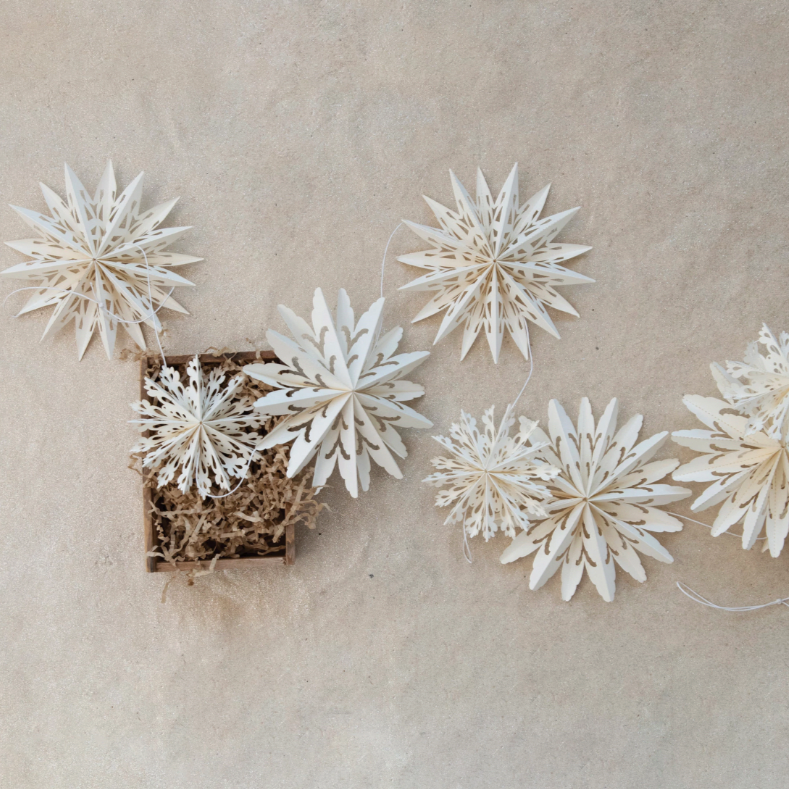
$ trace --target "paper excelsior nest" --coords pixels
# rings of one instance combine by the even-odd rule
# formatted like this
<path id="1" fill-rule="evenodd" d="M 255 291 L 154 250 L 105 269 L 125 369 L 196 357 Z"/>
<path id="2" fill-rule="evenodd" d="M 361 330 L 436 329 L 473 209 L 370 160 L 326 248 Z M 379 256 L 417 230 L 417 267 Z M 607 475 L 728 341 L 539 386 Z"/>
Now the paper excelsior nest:
<path id="1" fill-rule="evenodd" d="M 316 489 L 309 487 L 307 472 L 288 479 L 289 446 L 280 445 L 259 452 L 242 484 L 228 495 L 214 486 L 210 493 L 218 498 L 203 497 L 194 485 L 185 493 L 180 490 L 175 480 L 157 488 L 157 474 L 144 473 L 144 486 L 151 488 L 151 517 L 158 544 L 152 554 L 177 567 L 180 562 L 208 561 L 218 558 L 227 559 L 267 555 L 284 550 L 286 526 L 290 524 L 314 528 L 318 513 L 326 506 L 315 501 Z M 243 375 L 244 383 L 237 397 L 257 399 L 270 391 L 270 387 Z M 218 366 L 228 379 L 242 372 L 243 365 L 227 357 Z M 161 370 L 161 360 L 151 356 L 148 360 L 146 377 L 157 380 Z M 264 421 L 259 433 L 262 437 L 276 426 L 283 417 L 273 417 Z M 186 373 L 186 364 L 174 365 L 183 377 Z"/>

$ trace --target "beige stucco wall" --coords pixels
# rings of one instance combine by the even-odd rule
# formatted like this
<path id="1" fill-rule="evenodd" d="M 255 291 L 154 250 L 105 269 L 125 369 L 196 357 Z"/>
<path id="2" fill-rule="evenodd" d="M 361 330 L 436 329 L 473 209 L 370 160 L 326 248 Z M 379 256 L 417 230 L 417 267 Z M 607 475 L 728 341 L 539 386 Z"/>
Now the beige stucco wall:
<path id="1" fill-rule="evenodd" d="M 281 328 L 277 303 L 307 313 L 314 288 L 347 288 L 357 309 L 377 297 L 381 254 L 399 219 L 431 220 L 421 194 L 450 201 L 449 167 L 471 188 L 479 164 L 496 190 L 518 160 L 522 196 L 553 181 L 548 210 L 583 207 L 562 238 L 595 246 L 575 267 L 598 283 L 565 291 L 582 318 L 558 318 L 562 341 L 533 331 L 535 370 L 520 411 L 543 422 L 552 396 L 574 411 L 585 394 L 598 411 L 617 395 L 623 415 L 644 413 L 648 431 L 694 427 L 680 396 L 715 393 L 708 362 L 740 357 L 762 323 L 789 330 L 788 22 L 781 2 L 314 2 L 114 2 L 15 0 L 0 7 L 0 201 L 44 211 L 38 180 L 62 192 L 64 160 L 93 188 L 110 157 L 124 185 L 144 168 L 149 203 L 180 195 L 173 221 L 195 226 L 178 249 L 206 257 L 188 272 L 198 287 L 181 295 L 192 317 L 168 316 L 166 349 L 181 354 L 214 346 L 263 347 L 266 328 Z M 676 559 L 668 567 L 647 559 L 644 586 L 619 573 L 615 603 L 605 604 L 586 578 L 570 605 L 559 600 L 558 577 L 537 594 L 528 591 L 529 562 L 499 566 L 506 539 L 472 543 L 474 564 L 464 562 L 459 530 L 446 526 L 423 479 L 438 448 L 426 432 L 405 434 L 409 452 L 401 482 L 375 472 L 371 492 L 354 502 L 336 481 L 317 532 L 300 534 L 296 567 L 220 574 L 189 587 L 174 583 L 162 605 L 163 577 L 143 573 L 140 478 L 125 466 L 135 436 L 128 404 L 138 395 L 137 364 L 107 360 L 97 340 L 78 364 L 72 332 L 39 346 L 47 314 L 12 319 L 24 296 L 14 296 L 0 318 L 0 785 L 17 789 L 410 787 L 569 789 L 778 789 L 787 786 L 787 612 L 776 608 L 744 616 L 695 607 L 674 588 L 680 579 L 723 604 L 756 603 L 789 594 L 788 555 L 773 559 L 693 525 L 662 540 Z M 452 334 L 413 377 L 427 386 L 421 409 L 442 432 L 465 410 L 502 409 L 521 387 L 527 367 L 509 340 L 496 367 L 481 340 L 460 365 L 460 336 Z M 395 290 L 411 276 L 394 258 L 420 245 L 401 229 L 386 272 L 387 324 L 406 326 L 405 349 L 429 349 L 439 321 L 409 325 L 424 299 Z M 21 220 L 0 209 L 0 239 L 27 237 Z M 20 259 L 6 248 L 3 268 Z"/>

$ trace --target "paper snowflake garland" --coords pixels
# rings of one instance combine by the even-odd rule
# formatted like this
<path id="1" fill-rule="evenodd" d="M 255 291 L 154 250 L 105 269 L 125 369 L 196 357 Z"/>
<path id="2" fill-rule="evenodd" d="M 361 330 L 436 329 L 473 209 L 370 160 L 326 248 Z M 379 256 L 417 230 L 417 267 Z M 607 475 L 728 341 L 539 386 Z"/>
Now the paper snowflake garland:
<path id="1" fill-rule="evenodd" d="M 576 428 L 556 399 L 550 402 L 548 424 L 550 439 L 538 428 L 533 433 L 533 441 L 547 444 L 537 455 L 561 471 L 549 485 L 555 498 L 545 506 L 548 518 L 530 530 L 517 536 L 500 557 L 503 564 L 535 553 L 529 586 L 533 590 L 542 586 L 561 566 L 562 600 L 571 600 L 585 569 L 602 597 L 608 602 L 615 598 L 615 563 L 641 583 L 647 578 L 637 551 L 668 564 L 674 559 L 651 533 L 681 531 L 682 522 L 659 509 L 659 505 L 677 501 L 691 494 L 688 489 L 665 484 L 655 484 L 678 467 L 678 461 L 673 459 L 649 462 L 668 436 L 666 430 L 636 444 L 642 423 L 642 416 L 636 415 L 617 431 L 618 407 L 616 399 L 612 400 L 596 425 L 588 399 L 583 398 Z"/>
<path id="2" fill-rule="evenodd" d="M 759 335 L 759 340 L 749 345 L 743 362 L 726 362 L 726 369 L 714 362 L 711 366 L 712 374 L 724 399 L 748 418 L 744 434 L 763 432 L 770 437 L 778 439 L 787 435 L 789 424 L 789 333 L 781 333 L 779 342 L 767 326 L 763 325 Z M 760 345 L 764 347 L 766 354 L 760 354 Z"/>
<path id="3" fill-rule="evenodd" d="M 699 456 L 677 469 L 674 475 L 675 480 L 711 483 L 690 507 L 695 512 L 721 504 L 710 533 L 717 537 L 739 522 L 743 522 L 742 548 L 751 549 L 764 528 L 771 556 L 777 557 L 782 550 L 789 528 L 789 459 L 785 440 L 772 437 L 764 432 L 749 432 L 751 421 L 745 416 L 729 413 L 733 406 L 716 398 L 686 396 L 683 401 L 687 407 L 709 430 L 676 431 L 672 434 L 673 440 L 698 452 Z"/>
<path id="4" fill-rule="evenodd" d="M 444 489 L 436 496 L 436 507 L 453 506 L 444 524 L 460 523 L 469 537 L 482 533 L 487 542 L 498 529 L 513 538 L 517 529 L 529 529 L 529 516 L 540 518 L 547 516 L 540 502 L 550 497 L 548 489 L 541 483 L 553 479 L 559 471 L 534 457 L 543 445 L 526 443 L 538 424 L 520 416 L 518 433 L 513 437 L 509 431 L 516 422 L 510 405 L 497 429 L 495 425 L 493 406 L 482 417 L 483 431 L 478 431 L 476 419 L 461 411 L 461 424 L 451 424 L 450 437 L 436 436 L 432 437 L 450 453 L 450 457 L 438 457 L 431 461 L 437 472 L 427 477 L 424 482 Z"/>
<path id="5" fill-rule="evenodd" d="M 39 234 L 39 238 L 7 242 L 8 246 L 31 258 L 2 272 L 5 277 L 32 281 L 38 287 L 19 314 L 50 306 L 55 306 L 41 340 L 52 336 L 74 320 L 78 354 L 81 359 L 95 331 L 99 333 L 108 358 L 112 358 L 119 321 L 136 344 L 142 349 L 146 348 L 140 322 L 146 323 L 158 332 L 162 328 L 157 312 L 161 306 L 186 314 L 186 310 L 169 295 L 173 287 L 194 285 L 170 269 L 202 259 L 166 251 L 189 227 L 159 228 L 178 199 L 155 206 L 147 211 L 141 211 L 142 173 L 118 196 L 113 166 L 109 162 L 93 198 L 69 167 L 65 166 L 66 202 L 44 184 L 40 185 L 52 216 L 12 206 L 25 222 Z"/>
<path id="6" fill-rule="evenodd" d="M 289 415 L 258 445 L 260 450 L 293 440 L 287 476 L 295 476 L 315 456 L 313 487 L 323 487 L 336 465 L 351 495 L 357 498 L 359 481 L 364 491 L 368 490 L 371 459 L 398 479 L 403 477 L 392 453 L 404 459 L 408 453 L 397 431 L 402 428 L 429 428 L 433 423 L 403 403 L 423 395 L 423 386 L 402 379 L 405 375 L 423 362 L 430 353 L 420 352 L 395 355 L 403 330 L 397 327 L 379 338 L 384 300 L 380 299 L 356 321 L 346 292 L 340 289 L 335 323 L 320 288 L 314 294 L 311 326 L 286 307 L 280 306 L 279 311 L 294 339 L 290 340 L 274 331 L 267 331 L 267 339 L 282 363 L 251 364 L 244 368 L 247 374 L 276 389 L 254 403 L 265 415 Z"/>
<path id="7" fill-rule="evenodd" d="M 197 355 L 187 365 L 187 381 L 183 382 L 179 373 L 174 367 L 162 366 L 158 381 L 145 378 L 145 389 L 150 399 L 133 403 L 131 407 L 144 418 L 131 422 L 147 433 L 130 452 L 142 457 L 142 467 L 158 469 L 157 483 L 160 488 L 169 483 L 180 468 L 177 487 L 185 494 L 194 484 L 204 499 L 211 491 L 212 484 L 226 491 L 231 490 L 231 479 L 245 477 L 256 446 L 260 439 L 259 429 L 263 420 L 254 410 L 252 399 L 237 394 L 244 381 L 243 375 L 237 375 L 225 384 L 226 374 L 216 367 L 205 377 Z"/>
<path id="8" fill-rule="evenodd" d="M 465 325 L 460 359 L 465 358 L 483 326 L 495 363 L 498 359 L 505 328 L 527 360 L 530 353 L 528 320 L 559 338 L 559 334 L 545 306 L 577 316 L 577 312 L 554 288 L 595 281 L 559 265 L 588 251 L 591 247 L 572 244 L 554 243 L 554 239 L 579 209 L 575 208 L 539 220 L 550 184 L 520 206 L 518 191 L 518 172 L 516 163 L 495 202 L 480 170 L 477 177 L 477 198 L 474 202 L 450 170 L 457 212 L 425 197 L 441 227 L 435 228 L 403 220 L 419 237 L 431 245 L 431 249 L 402 256 L 397 260 L 429 272 L 400 289 L 431 292 L 434 296 L 413 320 L 418 321 L 441 312 L 445 313 L 434 342 L 441 340 L 461 324 Z"/>

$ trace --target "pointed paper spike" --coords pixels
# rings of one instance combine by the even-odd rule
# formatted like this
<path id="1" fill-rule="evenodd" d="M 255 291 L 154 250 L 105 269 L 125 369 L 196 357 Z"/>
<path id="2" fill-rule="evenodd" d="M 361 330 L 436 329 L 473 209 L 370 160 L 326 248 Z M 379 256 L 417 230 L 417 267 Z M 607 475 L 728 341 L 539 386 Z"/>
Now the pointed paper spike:
<path id="1" fill-rule="evenodd" d="M 509 175 L 496 201 L 496 215 L 492 224 L 493 254 L 497 258 L 507 245 L 517 219 L 518 207 L 518 167 L 516 163 Z"/>

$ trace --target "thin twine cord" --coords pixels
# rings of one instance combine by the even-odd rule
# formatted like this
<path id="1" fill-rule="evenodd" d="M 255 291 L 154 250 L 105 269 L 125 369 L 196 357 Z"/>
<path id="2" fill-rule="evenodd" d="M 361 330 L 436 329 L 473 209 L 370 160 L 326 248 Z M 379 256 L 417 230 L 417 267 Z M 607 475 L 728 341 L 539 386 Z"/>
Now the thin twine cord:
<path id="1" fill-rule="evenodd" d="M 527 345 L 529 356 L 530 368 L 529 373 L 520 391 L 511 406 L 514 409 L 528 384 L 532 375 L 534 367 L 533 362 L 533 355 L 530 343 L 530 336 L 528 326 L 528 322 L 526 325 L 527 341 Z"/>
<path id="2" fill-rule="evenodd" d="M 514 409 L 527 386 L 532 376 L 534 368 L 532 350 L 530 344 L 528 325 L 526 327 L 530 367 L 528 375 L 521 389 L 513 402 L 509 407 Z M 472 558 L 466 528 L 464 523 L 463 528 L 463 550 L 464 556 L 469 564 L 473 562 Z"/>
<path id="3" fill-rule="evenodd" d="M 529 355 L 530 369 L 527 377 L 520 391 L 511 405 L 511 409 L 515 407 L 526 388 L 532 376 L 534 368 L 532 351 L 530 343 L 530 337 L 528 325 L 526 323 L 527 344 Z M 382 260 L 380 283 L 380 297 L 384 298 L 384 278 L 386 261 L 389 247 L 394 236 L 403 224 L 401 221 L 394 229 L 390 235 L 386 244 Z M 468 536 L 465 525 L 462 526 L 463 538 L 462 548 L 464 557 L 469 564 L 473 563 L 470 547 L 468 541 Z M 375 342 L 377 343 L 382 329 L 382 323 L 379 327 Z"/>
<path id="4" fill-rule="evenodd" d="M 380 298 L 384 298 L 384 275 L 387 255 L 390 244 L 394 236 L 403 224 L 401 221 L 395 228 L 390 235 L 386 245 L 382 260 L 380 283 Z M 374 346 L 377 345 L 383 326 L 383 321 L 381 321 L 375 339 Z"/>
<path id="5" fill-rule="evenodd" d="M 30 286 L 16 289 L 7 295 L 3 302 L 4 309 L 9 298 L 18 293 L 31 290 L 40 291 L 54 291 L 67 294 L 80 298 L 98 305 L 100 310 L 108 317 L 122 324 L 139 324 L 153 319 L 164 306 L 176 288 L 172 287 L 157 309 L 153 309 L 150 267 L 145 250 L 137 244 L 131 244 L 142 252 L 146 268 L 146 275 L 149 299 L 150 313 L 137 320 L 126 320 L 107 309 L 103 303 L 84 294 L 69 289 L 45 286 Z M 166 366 L 166 360 L 160 340 L 158 331 L 154 325 L 155 334 L 164 366 Z M 21 313 L 17 313 L 14 317 L 20 317 Z M 95 286 L 91 286 L 95 295 Z"/>
<path id="6" fill-rule="evenodd" d="M 384 273 L 387 254 L 391 241 L 395 234 L 404 223 L 400 222 L 391 233 L 387 242 L 384 253 L 382 262 L 380 284 L 380 297 L 383 298 L 384 294 Z"/>
<path id="7" fill-rule="evenodd" d="M 468 541 L 468 537 L 465 522 L 462 526 L 463 538 L 463 551 L 464 557 L 469 564 L 473 564 L 473 561 Z"/>
<path id="8" fill-rule="evenodd" d="M 704 526 L 706 528 L 711 530 L 713 527 L 708 524 L 699 521 L 684 515 L 678 513 L 666 511 L 668 514 L 693 523 Z M 741 538 L 744 536 L 743 535 L 734 533 L 727 530 L 727 531 L 721 533 L 730 536 Z M 757 537 L 757 541 L 763 541 L 767 539 L 767 537 Z"/>
<path id="9" fill-rule="evenodd" d="M 677 584 L 678 589 L 690 599 L 698 604 L 718 610 L 730 612 L 748 612 L 758 610 L 777 605 L 783 605 L 789 607 L 789 598 L 780 598 L 764 604 L 750 606 L 728 607 L 716 605 L 683 583 L 678 581 Z"/>
<path id="10" fill-rule="evenodd" d="M 729 607 L 719 606 L 713 603 L 683 583 L 678 581 L 677 586 L 682 593 L 695 602 L 702 605 L 719 610 L 730 612 L 747 612 L 761 609 L 781 604 L 785 605 L 789 608 L 789 598 L 778 599 L 768 603 L 759 605 L 735 607 Z M 666 511 L 668 514 L 705 527 L 709 529 L 713 528 L 707 524 L 684 515 L 678 513 Z M 740 537 L 744 536 L 727 531 L 722 534 L 742 538 Z M 764 540 L 768 537 L 758 537 L 757 540 Z"/>

